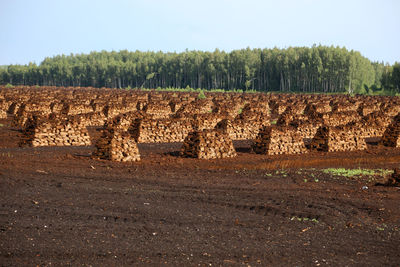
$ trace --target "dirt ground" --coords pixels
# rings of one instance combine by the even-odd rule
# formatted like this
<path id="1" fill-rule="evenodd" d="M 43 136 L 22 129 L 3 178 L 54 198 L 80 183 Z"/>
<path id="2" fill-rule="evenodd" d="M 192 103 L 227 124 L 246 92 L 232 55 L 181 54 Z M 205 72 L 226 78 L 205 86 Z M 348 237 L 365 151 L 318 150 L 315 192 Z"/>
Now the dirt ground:
<path id="1" fill-rule="evenodd" d="M 400 166 L 400 149 L 383 148 L 371 142 L 367 151 L 347 153 L 313 153 L 297 156 L 264 156 L 251 153 L 250 142 L 235 142 L 238 158 L 207 161 L 177 157 L 181 144 L 139 144 L 142 161 L 137 163 L 117 163 L 90 158 L 93 147 L 68 147 L 18 148 L 20 133 L 7 125 L 7 121 L 0 121 L 0 265 L 5 266 L 130 266 L 134 265 L 157 266 L 326 266 L 400 266 L 400 188 L 373 185 L 378 176 L 344 177 L 326 173 L 325 168 L 345 168 L 392 169 Z"/>

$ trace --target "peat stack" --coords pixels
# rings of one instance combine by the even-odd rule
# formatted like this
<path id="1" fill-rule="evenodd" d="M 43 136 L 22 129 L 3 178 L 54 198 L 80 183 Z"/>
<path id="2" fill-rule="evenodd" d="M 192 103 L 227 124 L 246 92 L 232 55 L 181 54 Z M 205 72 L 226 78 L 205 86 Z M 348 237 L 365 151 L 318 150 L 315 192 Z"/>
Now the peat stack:
<path id="1" fill-rule="evenodd" d="M 357 111 L 343 111 L 339 112 L 333 112 L 327 113 L 320 115 L 322 116 L 323 124 L 329 126 L 339 126 L 348 124 L 352 122 L 360 121 L 362 117 L 361 117 Z"/>
<path id="2" fill-rule="evenodd" d="M 6 119 L 7 117 L 7 112 L 4 110 L 0 109 L 0 119 Z"/>
<path id="3" fill-rule="evenodd" d="M 94 112 L 93 107 L 89 103 L 71 102 L 67 103 L 64 103 L 64 104 L 61 111 L 59 111 L 63 114 L 68 115 L 75 115 L 87 113 Z"/>
<path id="4" fill-rule="evenodd" d="M 57 102 L 53 102 L 50 104 L 50 108 L 53 114 L 54 113 L 61 114 L 61 110 L 62 111 L 64 107 L 64 103 L 63 102 L 55 101 Z"/>
<path id="5" fill-rule="evenodd" d="M 107 104 L 106 102 L 98 99 L 93 99 L 94 100 L 91 100 L 90 105 L 92 108 L 94 113 L 95 112 L 102 112 L 106 106 Z"/>
<path id="6" fill-rule="evenodd" d="M 389 126 L 385 131 L 382 137 L 381 142 L 382 145 L 390 147 L 400 147 L 400 120 L 398 115 L 395 119 Z"/>
<path id="7" fill-rule="evenodd" d="M 329 104 L 329 102 L 324 102 L 326 103 L 311 103 L 307 105 L 304 111 L 304 114 L 311 114 L 320 113 L 318 114 L 328 113 L 332 111 L 332 107 Z"/>
<path id="8" fill-rule="evenodd" d="M 234 117 L 235 120 L 240 120 L 251 121 L 263 119 L 264 120 L 270 120 L 270 116 L 269 112 L 266 112 L 259 110 L 251 108 L 244 108 L 241 113 Z"/>
<path id="9" fill-rule="evenodd" d="M 15 113 L 13 117 L 12 125 L 15 127 L 24 127 L 24 126 L 28 119 L 33 117 L 34 115 L 42 117 L 45 117 L 45 114 L 42 112 L 30 110 L 28 105 L 26 103 L 22 103 L 19 107 L 17 111 Z"/>
<path id="10" fill-rule="evenodd" d="M 230 137 L 234 140 L 250 140 L 256 138 L 259 133 L 260 129 L 264 127 L 265 126 L 270 126 L 270 118 L 268 117 L 264 118 L 259 116 L 252 120 L 249 120 L 238 118 L 235 119 L 232 124 L 233 133 L 233 137 Z"/>
<path id="11" fill-rule="evenodd" d="M 133 112 L 137 111 L 136 105 L 131 105 L 127 106 L 122 104 L 110 104 L 106 106 L 105 106 L 103 110 L 104 115 L 108 118 L 112 118 L 119 115 L 120 114 L 126 113 Z"/>
<path id="12" fill-rule="evenodd" d="M 357 122 L 350 123 L 345 127 L 351 127 L 353 130 L 353 135 L 357 136 L 361 138 L 377 138 L 382 137 L 383 134 L 386 128 L 387 127 L 382 127 L 378 125 L 375 123 L 365 123 L 364 121 L 361 121 Z"/>
<path id="13" fill-rule="evenodd" d="M 311 142 L 311 150 L 315 150 L 328 152 L 341 151 L 349 151 L 364 150 L 367 148 L 365 140 L 362 136 L 355 134 L 355 130 L 353 127 L 349 126 L 335 127 L 323 126 L 318 129 L 316 134 Z"/>
<path id="14" fill-rule="evenodd" d="M 380 103 L 378 102 L 376 103 L 372 103 L 370 104 L 364 103 L 359 106 L 358 109 L 359 114 L 364 117 L 365 116 L 374 112 L 376 112 L 380 110 Z"/>
<path id="15" fill-rule="evenodd" d="M 148 100 L 147 99 L 145 100 L 141 100 L 136 103 L 136 110 L 141 111 L 143 111 L 147 105 L 148 104 Z"/>
<path id="16" fill-rule="evenodd" d="M 276 123 L 277 126 L 282 126 L 286 127 L 290 126 L 296 128 L 299 135 L 303 138 L 313 138 L 322 123 L 320 118 L 318 117 L 318 113 L 308 113 L 308 115 L 300 114 L 295 114 L 288 112 L 288 108 L 278 119 Z"/>
<path id="17" fill-rule="evenodd" d="M 215 130 L 218 130 L 223 132 L 227 134 L 232 138 L 232 133 L 233 129 L 232 122 L 230 119 L 224 119 L 217 123 L 216 127 L 215 125 Z M 232 140 L 234 140 L 233 138 Z"/>
<path id="18" fill-rule="evenodd" d="M 217 113 L 207 113 L 205 114 L 195 114 L 193 117 L 192 126 L 193 124 L 193 130 L 197 131 L 201 131 L 207 129 L 214 129 L 217 124 L 225 118 L 225 116 L 221 114 Z"/>
<path id="19" fill-rule="evenodd" d="M 49 117 L 49 116 L 37 111 L 35 112 L 28 112 L 23 109 L 22 110 L 20 109 L 13 117 L 12 122 L 12 126 L 16 127 L 20 127 L 24 128 L 29 119 L 36 117 L 39 117 L 43 119 Z"/>
<path id="20" fill-rule="evenodd" d="M 7 111 L 8 114 L 15 115 L 19 109 L 19 107 L 23 104 L 20 102 L 14 102 L 10 104 Z"/>
<path id="21" fill-rule="evenodd" d="M 134 140 L 129 133 L 123 131 L 111 129 L 105 129 L 100 139 L 98 139 L 95 145 L 95 151 L 92 153 L 93 157 L 103 159 L 115 161 L 127 162 L 131 162 L 140 161 L 140 155 L 139 150 L 137 144 Z"/>
<path id="22" fill-rule="evenodd" d="M 270 101 L 269 106 L 272 114 L 275 115 L 281 115 L 284 111 L 285 113 L 286 108 L 288 107 L 286 103 L 279 102 L 275 101 Z"/>
<path id="23" fill-rule="evenodd" d="M 185 105 L 182 105 L 176 113 L 189 114 L 198 114 L 211 113 L 214 107 L 214 104 L 211 99 L 197 99 Z"/>
<path id="24" fill-rule="evenodd" d="M 52 112 L 49 101 L 46 99 L 40 99 L 38 100 L 30 101 L 22 103 L 19 107 L 17 111 L 16 110 L 15 115 L 18 115 L 24 113 L 39 113 L 47 116 L 48 115 L 52 113 Z"/>
<path id="25" fill-rule="evenodd" d="M 306 153 L 307 150 L 304 144 L 303 140 L 295 128 L 289 127 L 275 127 L 267 126 L 262 128 L 259 133 L 252 146 L 254 152 L 258 154 L 276 155 L 279 154 L 295 154 Z"/>
<path id="26" fill-rule="evenodd" d="M 298 115 L 304 114 L 305 109 L 307 106 L 304 102 L 300 101 L 295 103 L 294 103 L 289 107 L 291 108 L 289 108 L 292 113 Z"/>
<path id="27" fill-rule="evenodd" d="M 117 130 L 123 131 L 127 131 L 131 128 L 135 121 L 135 120 L 140 119 L 147 118 L 150 116 L 148 115 L 142 111 L 138 111 L 136 112 L 132 112 L 122 113 L 112 118 L 109 118 L 104 124 L 104 128 L 112 129 Z"/>
<path id="28" fill-rule="evenodd" d="M 380 111 L 375 111 L 377 112 L 373 112 L 367 115 L 362 118 L 362 121 L 369 124 L 372 123 L 376 123 L 385 127 L 388 127 L 391 123 L 393 120 L 393 118 L 384 114 L 384 113 Z"/>
<path id="29" fill-rule="evenodd" d="M 172 113 L 176 113 L 181 107 L 190 103 L 190 101 L 186 99 L 174 99 L 169 102 L 169 105 Z"/>
<path id="30" fill-rule="evenodd" d="M 353 103 L 349 102 L 345 101 L 347 102 L 338 102 L 332 103 L 332 112 L 338 113 L 347 112 L 355 112 L 359 113 L 357 111 L 359 107 L 360 103 L 358 102 Z"/>
<path id="31" fill-rule="evenodd" d="M 241 101 L 233 101 L 225 100 L 221 100 L 217 102 L 216 102 L 214 107 L 213 109 L 213 113 L 215 113 L 223 115 L 229 117 L 235 117 L 243 111 L 244 103 Z"/>
<path id="32" fill-rule="evenodd" d="M 295 120 L 290 123 L 290 126 L 292 126 L 296 128 L 297 129 L 297 133 L 302 137 L 300 138 L 305 138 L 310 139 L 314 137 L 317 132 L 318 128 L 321 126 L 321 123 L 317 121 L 296 120 Z"/>
<path id="33" fill-rule="evenodd" d="M 386 103 L 381 105 L 381 110 L 385 115 L 390 117 L 394 117 L 400 113 L 400 105 L 392 103 Z"/>
<path id="34" fill-rule="evenodd" d="M 237 155 L 235 150 L 231 139 L 228 134 L 224 133 L 223 131 L 213 130 L 204 130 L 202 131 L 197 131 L 189 133 L 185 139 L 181 151 L 181 156 L 185 157 L 189 157 L 203 159 L 208 159 L 225 158 L 234 157 Z"/>
<path id="35" fill-rule="evenodd" d="M 254 102 L 248 103 L 244 106 L 240 115 L 245 116 L 250 116 L 247 114 L 259 114 L 263 116 L 268 116 L 268 118 L 271 114 L 269 105 L 267 101 L 263 102 L 259 101 L 261 102 Z"/>
<path id="36" fill-rule="evenodd" d="M 178 119 L 174 118 L 168 119 L 152 119 L 145 118 L 141 119 L 136 119 L 133 124 L 129 131 L 132 135 L 137 143 L 162 143 L 179 142 L 183 142 L 185 138 L 189 133 L 193 131 L 192 122 L 186 119 Z"/>
<path id="37" fill-rule="evenodd" d="M 263 118 L 259 116 L 256 116 L 252 119 L 243 119 L 240 117 L 235 118 L 233 121 L 226 119 L 221 120 L 215 127 L 215 129 L 220 130 L 228 134 L 232 140 L 250 140 L 256 138 L 261 128 L 265 126 L 269 126 L 270 124 L 269 118 Z"/>
<path id="38" fill-rule="evenodd" d="M 383 114 L 383 113 L 379 111 L 377 112 L 372 112 L 365 116 L 359 121 L 358 121 L 348 124 L 353 126 L 353 129 L 357 129 L 358 133 L 357 134 L 365 138 L 367 138 L 382 137 L 385 131 L 390 124 L 391 122 L 391 118 Z"/>
<path id="39" fill-rule="evenodd" d="M 162 119 L 167 118 L 172 114 L 171 107 L 168 101 L 159 101 L 155 102 L 151 102 L 146 105 L 143 110 L 144 111 L 151 116 L 156 119 Z"/>
<path id="40" fill-rule="evenodd" d="M 292 122 L 297 121 L 308 121 L 309 119 L 309 117 L 305 115 L 301 114 L 297 114 L 293 112 L 290 111 L 292 110 L 288 108 L 284 113 L 280 115 L 276 123 L 277 126 L 289 126 Z"/>
<path id="41" fill-rule="evenodd" d="M 104 113 L 100 112 L 89 112 L 91 113 L 78 114 L 80 115 L 75 115 L 81 122 L 83 124 L 86 126 L 97 127 L 103 126 L 106 121 L 107 118 L 105 117 Z"/>
<path id="42" fill-rule="evenodd" d="M 80 121 L 71 117 L 66 118 L 54 117 L 48 119 L 44 117 L 34 115 L 33 117 L 28 119 L 23 130 L 23 139 L 20 144 L 23 145 L 27 145 L 35 147 L 44 146 L 87 146 L 91 145 L 90 137 L 86 128 Z"/>
<path id="43" fill-rule="evenodd" d="M 10 103 L 4 100 L 0 100 L 0 118 L 7 118 L 7 110 L 8 110 L 10 105 L 11 105 Z"/>

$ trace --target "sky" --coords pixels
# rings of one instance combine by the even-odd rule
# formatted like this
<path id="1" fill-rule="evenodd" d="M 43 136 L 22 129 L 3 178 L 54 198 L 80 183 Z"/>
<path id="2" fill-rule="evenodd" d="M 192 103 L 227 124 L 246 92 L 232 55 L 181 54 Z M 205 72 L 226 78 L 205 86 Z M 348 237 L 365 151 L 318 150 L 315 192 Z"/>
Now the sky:
<path id="1" fill-rule="evenodd" d="M 109 51 L 130 50 L 176 52 L 191 50 L 213 51 L 217 48 L 226 51 L 245 48 L 286 48 L 292 46 L 332 45 L 360 51 L 362 55 L 373 61 L 381 61 L 392 64 L 396 61 L 400 62 L 400 0 L 193 0 L 34 0 L 0 0 L 0 65 L 39 63 L 45 58 L 61 54 L 70 55 L 105 50 Z"/>

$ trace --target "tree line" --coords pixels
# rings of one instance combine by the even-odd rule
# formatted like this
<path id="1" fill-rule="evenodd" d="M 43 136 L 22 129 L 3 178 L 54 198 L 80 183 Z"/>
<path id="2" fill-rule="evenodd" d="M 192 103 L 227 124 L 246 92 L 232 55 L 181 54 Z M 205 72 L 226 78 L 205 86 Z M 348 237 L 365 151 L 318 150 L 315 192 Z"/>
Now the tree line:
<path id="1" fill-rule="evenodd" d="M 264 91 L 322 92 L 329 93 L 343 92 L 358 93 L 382 89 L 400 92 L 400 67 L 398 62 L 392 66 L 377 62 L 372 62 L 357 51 L 350 51 L 343 47 L 314 46 L 310 47 L 291 47 L 284 49 L 244 49 L 228 52 L 217 50 L 210 52 L 197 51 L 171 52 L 143 52 L 139 51 L 131 52 L 126 50 L 109 52 L 105 51 L 82 54 L 61 55 L 45 59 L 38 65 L 31 63 L 27 65 L 11 65 L 0 68 L 0 83 L 16 85 L 79 86 L 122 88 L 154 88 L 161 87 L 217 89 L 231 90 L 238 89 Z"/>

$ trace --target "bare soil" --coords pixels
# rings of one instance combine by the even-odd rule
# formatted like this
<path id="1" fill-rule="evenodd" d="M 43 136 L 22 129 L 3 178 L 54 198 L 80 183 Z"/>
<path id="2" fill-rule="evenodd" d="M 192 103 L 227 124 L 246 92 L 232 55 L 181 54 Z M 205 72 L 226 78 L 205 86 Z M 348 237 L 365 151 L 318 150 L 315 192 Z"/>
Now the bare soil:
<path id="1" fill-rule="evenodd" d="M 400 266 L 400 189 L 395 187 L 374 186 L 374 180 L 381 177 L 343 177 L 325 173 L 324 168 L 349 168 L 392 169 L 400 166 L 400 149 L 384 148 L 371 141 L 367 151 L 347 153 L 312 153 L 294 156 L 265 156 L 252 154 L 249 141 L 234 142 L 239 155 L 234 159 L 214 160 L 199 160 L 178 157 L 181 143 L 139 145 L 142 161 L 137 163 L 120 163 L 91 159 L 92 147 L 46 147 L 40 148 L 18 147 L 20 133 L 3 120 L 0 129 L 0 265 L 5 266 L 65 266 L 130 266 L 134 265 L 157 266 L 161 265 L 174 266 L 325 266 Z"/>

